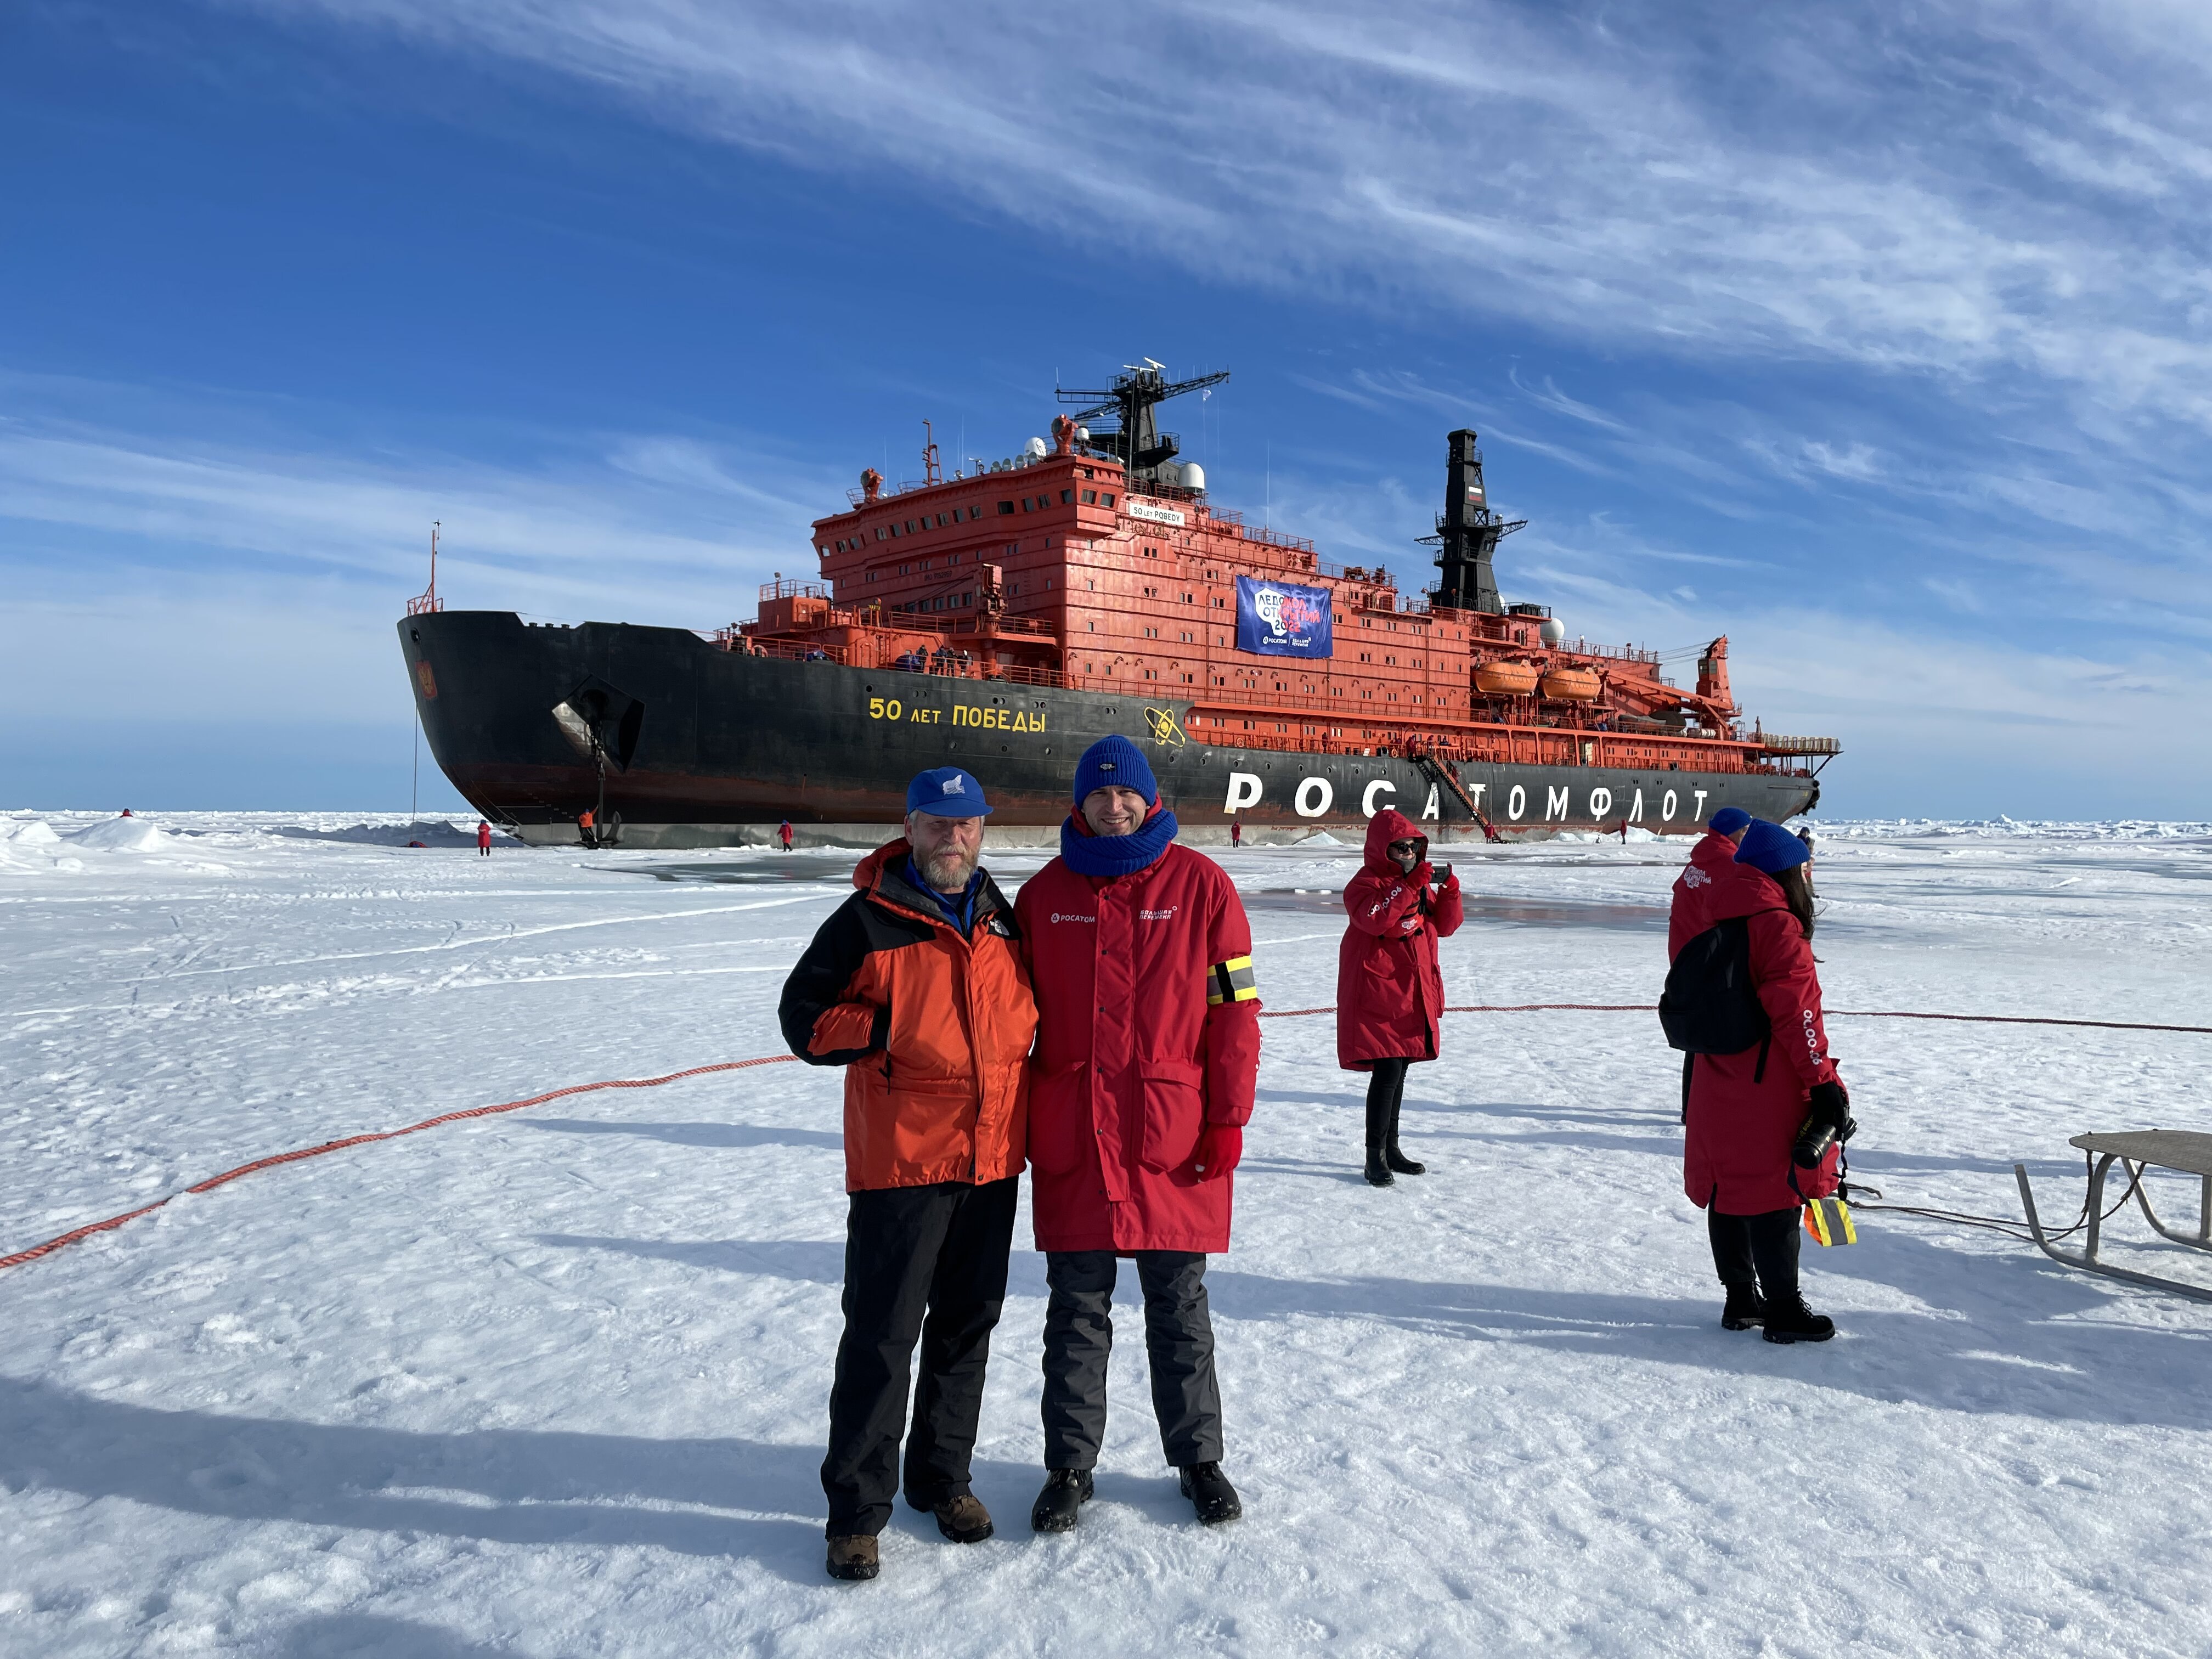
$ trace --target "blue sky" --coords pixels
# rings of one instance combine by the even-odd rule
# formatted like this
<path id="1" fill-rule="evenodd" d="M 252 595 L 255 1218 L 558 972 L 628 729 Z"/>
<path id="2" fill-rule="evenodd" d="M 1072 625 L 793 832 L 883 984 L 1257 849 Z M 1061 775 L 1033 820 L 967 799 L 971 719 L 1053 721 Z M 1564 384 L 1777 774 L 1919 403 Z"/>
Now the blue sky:
<path id="1" fill-rule="evenodd" d="M 1236 376 L 1207 404 L 1172 411 L 1216 496 L 1349 561 L 1419 571 L 1452 426 L 1482 431 L 1494 501 L 1533 522 L 1501 550 L 1500 585 L 1593 638 L 1677 648 L 1727 632 L 1741 699 L 1772 729 L 1839 735 L 1830 815 L 2206 816 L 2207 426 L 2212 420 L 2212 11 L 2143 4 L 1786 8 L 1437 4 L 729 6 L 654 0 L 322 0 L 322 3 L 10 8 L 0 39 L 0 645 L 14 671 L 5 805 L 404 808 L 412 728 L 392 623 L 423 580 L 429 521 L 444 524 L 441 588 L 455 605 L 706 627 L 749 615 L 758 582 L 810 567 L 805 530 L 867 464 L 915 477 L 925 416 L 949 455 L 1006 455 L 1049 421 L 1054 382 L 1093 386 L 1139 355 Z M 431 774 L 425 804 L 459 805 Z"/>

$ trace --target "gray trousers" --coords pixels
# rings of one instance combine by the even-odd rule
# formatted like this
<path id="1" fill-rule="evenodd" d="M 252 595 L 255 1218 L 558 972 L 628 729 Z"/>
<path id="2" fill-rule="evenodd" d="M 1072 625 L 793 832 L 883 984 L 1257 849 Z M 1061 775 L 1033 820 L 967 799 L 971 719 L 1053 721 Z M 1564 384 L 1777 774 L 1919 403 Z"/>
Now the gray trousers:
<path id="1" fill-rule="evenodd" d="M 1133 1253 L 1145 1304 L 1146 1346 L 1153 1404 L 1167 1463 L 1178 1468 L 1221 1461 L 1224 1454 L 1220 1399 L 1213 1358 L 1214 1344 L 1203 1279 L 1207 1259 L 1203 1253 L 1157 1250 Z M 1042 1411 L 1047 1468 L 1090 1470 L 1098 1460 L 1104 1433 L 1109 1359 L 1112 1343 L 1111 1299 L 1117 1273 L 1115 1254 L 1103 1251 L 1048 1252 L 1048 1307 L 1045 1323 Z"/>

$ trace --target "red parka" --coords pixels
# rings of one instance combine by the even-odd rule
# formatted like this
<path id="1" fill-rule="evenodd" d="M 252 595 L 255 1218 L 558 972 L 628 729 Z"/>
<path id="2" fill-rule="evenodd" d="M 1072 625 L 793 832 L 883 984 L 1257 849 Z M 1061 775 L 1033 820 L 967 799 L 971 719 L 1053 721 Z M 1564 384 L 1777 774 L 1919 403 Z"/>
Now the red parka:
<path id="1" fill-rule="evenodd" d="M 1793 1207 L 1836 1190 L 1841 1148 L 1832 1146 L 1818 1170 L 1797 1170 L 1790 1149 L 1808 1111 L 1808 1091 L 1816 1084 L 1837 1080 L 1836 1068 L 1827 1052 L 1819 981 L 1811 950 L 1777 882 L 1752 866 L 1735 865 L 1734 879 L 1717 886 L 1711 922 L 1747 916 L 1752 979 L 1772 1029 L 1767 1043 L 1735 1054 L 1692 1056 L 1686 1115 L 1684 1190 L 1693 1204 L 1727 1214 L 1753 1215 Z"/>
<path id="2" fill-rule="evenodd" d="M 1260 1045 L 1249 924 L 1230 877 L 1206 857 L 1173 843 L 1154 863 L 1133 874 L 1106 878 L 1081 876 L 1057 857 L 1020 888 L 1014 908 L 1040 1014 L 1028 1120 L 1035 1238 L 1042 1251 L 1167 1249 L 1221 1253 L 1229 1247 L 1234 1174 L 1200 1183 L 1192 1165 L 1203 1124 L 1243 1125 L 1252 1112 Z"/>
<path id="3" fill-rule="evenodd" d="M 1387 854 L 1392 841 L 1419 840 L 1426 854 L 1426 838 L 1416 823 L 1395 809 L 1384 809 L 1369 822 L 1364 867 L 1344 890 L 1350 925 L 1340 945 L 1336 1042 L 1341 1068 L 1368 1071 L 1377 1059 L 1433 1060 L 1438 1053 L 1443 997 L 1437 940 L 1456 933 L 1464 917 L 1457 877 L 1432 890 L 1431 866 L 1424 860 L 1408 875 Z"/>
<path id="4" fill-rule="evenodd" d="M 1686 943 L 1714 925 L 1724 914 L 1715 907 L 1725 902 L 1729 889 L 1748 867 L 1733 862 L 1739 846 L 1727 836 L 1708 831 L 1695 843 L 1685 868 L 1674 884 L 1669 921 L 1669 958 L 1678 956 Z"/>

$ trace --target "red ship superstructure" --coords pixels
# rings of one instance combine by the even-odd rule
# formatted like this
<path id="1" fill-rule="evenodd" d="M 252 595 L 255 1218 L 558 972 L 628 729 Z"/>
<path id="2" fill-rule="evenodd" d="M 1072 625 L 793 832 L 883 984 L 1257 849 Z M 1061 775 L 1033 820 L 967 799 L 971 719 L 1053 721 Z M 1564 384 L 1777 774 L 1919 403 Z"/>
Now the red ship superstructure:
<path id="1" fill-rule="evenodd" d="M 1095 406 L 1052 422 L 1053 438 L 1011 459 L 944 478 L 928 446 L 922 479 L 890 489 L 871 469 L 848 509 L 814 524 L 823 585 L 782 582 L 763 590 L 757 620 L 725 635 L 732 649 L 1149 699 L 1174 705 L 1191 740 L 1214 746 L 1332 754 L 1422 754 L 1456 762 L 1712 774 L 1804 774 L 1838 750 L 1835 740 L 1743 731 L 1729 685 L 1726 636 L 1714 639 L 1698 658 L 1694 690 L 1670 684 L 1655 652 L 1567 641 L 1547 606 L 1500 602 L 1492 567 L 1497 543 L 1520 526 L 1490 508 L 1474 431 L 1450 434 L 1445 511 L 1437 520 L 1436 586 L 1411 594 L 1384 568 L 1329 564 L 1308 540 L 1254 526 L 1207 500 L 1203 473 L 1153 422 L 1158 403 L 1227 377 L 1172 382 L 1151 362 L 1118 375 L 1109 392 L 1061 394 Z M 1261 656 L 1239 646 L 1239 580 L 1326 594 L 1328 654 Z"/>

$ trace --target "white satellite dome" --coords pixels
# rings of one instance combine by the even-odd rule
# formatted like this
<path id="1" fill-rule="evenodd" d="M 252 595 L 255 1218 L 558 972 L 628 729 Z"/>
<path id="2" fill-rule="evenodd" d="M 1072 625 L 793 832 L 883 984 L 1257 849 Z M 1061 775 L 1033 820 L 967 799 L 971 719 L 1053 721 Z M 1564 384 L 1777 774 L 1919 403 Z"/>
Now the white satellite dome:
<path id="1" fill-rule="evenodd" d="M 1048 445 L 1043 438 L 1034 436 L 1025 443 L 1024 453 L 1033 459 L 1042 459 L 1048 453 Z"/>
<path id="2" fill-rule="evenodd" d="M 1181 481 L 1184 488 L 1195 491 L 1203 492 L 1206 487 L 1205 475 L 1201 465 L 1194 461 L 1182 463 L 1181 466 Z"/>
<path id="3" fill-rule="evenodd" d="M 1541 640 L 1547 647 L 1556 647 L 1564 641 L 1565 627 L 1563 623 L 1555 617 L 1550 617 L 1542 622 L 1539 631 Z"/>

